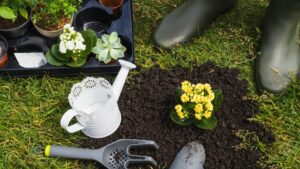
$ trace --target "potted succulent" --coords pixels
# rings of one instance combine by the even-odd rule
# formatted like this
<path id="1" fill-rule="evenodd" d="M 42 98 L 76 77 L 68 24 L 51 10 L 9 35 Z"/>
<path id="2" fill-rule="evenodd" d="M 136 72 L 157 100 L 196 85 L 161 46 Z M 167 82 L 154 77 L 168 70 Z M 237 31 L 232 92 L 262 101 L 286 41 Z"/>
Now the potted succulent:
<path id="1" fill-rule="evenodd" d="M 195 85 L 187 81 L 181 82 L 181 87 L 177 88 L 176 93 L 177 93 L 176 100 L 176 105 L 170 115 L 172 121 L 182 126 L 186 126 L 194 124 L 196 127 L 204 129 L 211 129 L 215 128 L 217 124 L 217 120 L 215 116 L 215 113 L 219 108 L 221 104 L 223 96 L 221 89 L 212 89 L 209 83 L 203 84 L 199 83 Z"/>
<path id="2" fill-rule="evenodd" d="M 91 52 L 92 49 L 96 44 L 97 37 L 95 32 L 89 29 L 85 30 L 81 32 L 76 32 L 73 27 L 69 24 L 68 24 L 66 25 L 65 25 L 63 30 L 63 34 L 60 35 L 59 40 L 60 40 L 58 44 L 55 44 L 47 51 L 46 56 L 48 63 L 54 66 L 61 66 L 66 65 L 72 67 L 80 67 L 84 65 L 86 63 L 87 57 Z"/>
<path id="3" fill-rule="evenodd" d="M 120 10 L 121 5 L 122 7 L 123 1 L 124 0 L 99 0 L 100 4 L 103 6 L 108 7 L 112 9 L 113 13 L 118 13 Z"/>
<path id="4" fill-rule="evenodd" d="M 77 11 L 77 7 L 81 4 L 82 0 L 39 0 L 36 5 L 33 9 L 32 21 L 34 26 L 39 33 L 47 37 L 52 38 L 58 37 L 63 31 L 63 27 L 64 25 L 72 22 L 73 14 Z"/>
<path id="5" fill-rule="evenodd" d="M 8 57 L 7 52 L 8 48 L 8 44 L 5 38 L 1 35 L 0 36 L 0 67 L 1 67 L 5 66 L 8 61 Z"/>
<path id="6" fill-rule="evenodd" d="M 4 35 L 7 38 L 11 39 L 15 39 L 21 37 L 27 33 L 29 29 L 30 24 L 30 20 L 32 12 L 31 11 L 31 6 L 35 5 L 36 0 L 1 0 L 0 3 L 0 33 Z"/>
<path id="7" fill-rule="evenodd" d="M 116 32 L 112 32 L 110 35 L 106 34 L 102 35 L 101 39 L 97 39 L 97 41 L 96 45 L 92 50 L 93 53 L 96 54 L 96 58 L 100 61 L 103 61 L 105 64 L 114 62 L 115 61 L 120 58 L 122 58 L 125 56 L 124 52 L 126 51 L 126 47 L 125 47 L 121 44 L 121 40 L 118 36 L 118 33 Z"/>

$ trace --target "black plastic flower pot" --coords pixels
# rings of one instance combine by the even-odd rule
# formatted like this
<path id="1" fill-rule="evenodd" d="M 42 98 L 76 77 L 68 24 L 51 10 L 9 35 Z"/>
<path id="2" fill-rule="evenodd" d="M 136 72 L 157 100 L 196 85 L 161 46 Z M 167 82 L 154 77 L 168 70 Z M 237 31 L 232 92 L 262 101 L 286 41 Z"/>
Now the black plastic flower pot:
<path id="1" fill-rule="evenodd" d="M 0 29 L 0 33 L 8 39 L 16 39 L 22 37 L 27 33 L 29 29 L 31 24 L 30 19 L 32 15 L 32 11 L 30 8 L 30 14 L 28 18 L 24 23 L 17 27 L 8 29 Z"/>
<path id="2" fill-rule="evenodd" d="M 121 7 L 123 4 L 123 0 L 99 0 L 100 4 L 105 7 L 111 8 L 114 14 L 119 14 L 121 11 Z"/>
<path id="3" fill-rule="evenodd" d="M 8 61 L 8 57 L 7 53 L 8 49 L 8 44 L 4 36 L 0 35 L 0 67 L 4 67 L 6 65 Z"/>
<path id="4" fill-rule="evenodd" d="M 97 34 L 101 34 L 102 33 L 109 28 L 110 24 L 111 24 L 111 20 L 110 16 L 107 12 L 100 8 L 96 7 L 89 7 L 91 8 L 87 8 L 79 12 L 75 17 L 74 22 L 74 26 L 76 30 L 80 31 L 88 29 L 90 29 L 94 30 Z"/>

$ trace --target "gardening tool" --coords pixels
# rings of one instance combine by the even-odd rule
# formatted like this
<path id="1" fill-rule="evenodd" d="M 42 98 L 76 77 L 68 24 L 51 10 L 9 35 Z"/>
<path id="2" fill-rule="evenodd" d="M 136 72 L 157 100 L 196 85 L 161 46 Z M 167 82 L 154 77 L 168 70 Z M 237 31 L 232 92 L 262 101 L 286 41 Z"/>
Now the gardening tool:
<path id="1" fill-rule="evenodd" d="M 135 65 L 129 62 L 123 60 L 119 60 L 119 62 L 122 66 L 112 86 L 106 79 L 102 78 L 97 78 L 89 77 L 85 79 L 81 82 L 76 84 L 72 87 L 71 92 L 68 97 L 69 102 L 72 108 L 67 111 L 63 116 L 61 120 L 61 126 L 65 129 L 70 133 L 73 133 L 82 130 L 84 134 L 90 137 L 97 138 L 102 138 L 107 136 L 111 134 L 116 131 L 120 124 L 121 120 L 121 114 L 117 102 L 125 82 L 130 69 L 137 67 Z M 75 117 L 79 122 L 69 126 L 70 121 Z"/>
<path id="2" fill-rule="evenodd" d="M 133 147 L 149 146 L 157 150 L 160 149 L 156 142 L 152 141 L 145 140 L 129 139 L 121 139 L 99 149 L 91 150 L 93 149 L 86 149 L 66 147 L 53 145 L 52 146 L 48 145 L 45 150 L 45 155 L 51 157 L 61 157 L 75 159 L 90 160 L 94 160 L 100 163 L 104 166 L 109 169 L 127 169 L 128 165 L 134 163 L 148 163 L 156 167 L 157 163 L 153 158 L 149 156 L 145 156 L 135 155 L 130 154 L 130 149 Z"/>
<path id="3" fill-rule="evenodd" d="M 197 141 L 193 141 L 185 145 L 179 152 L 170 166 L 169 169 L 204 169 L 203 167 L 205 160 L 205 150 L 202 144 Z"/>

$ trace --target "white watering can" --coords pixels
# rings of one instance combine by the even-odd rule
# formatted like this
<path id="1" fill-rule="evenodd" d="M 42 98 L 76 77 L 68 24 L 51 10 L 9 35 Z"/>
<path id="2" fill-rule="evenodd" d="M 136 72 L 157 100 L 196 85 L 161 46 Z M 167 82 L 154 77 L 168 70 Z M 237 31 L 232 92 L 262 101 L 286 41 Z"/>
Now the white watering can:
<path id="1" fill-rule="evenodd" d="M 89 77 L 85 78 L 82 82 L 76 84 L 72 86 L 71 92 L 68 97 L 69 102 L 72 108 L 67 111 L 63 116 L 60 123 L 62 127 L 68 131 L 69 133 L 73 133 L 81 130 L 85 134 L 90 137 L 95 138 L 102 138 L 110 135 L 116 131 L 119 126 L 121 122 L 121 114 L 117 102 L 119 98 L 121 93 L 127 77 L 130 70 L 136 68 L 136 66 L 130 62 L 122 60 L 118 60 L 121 65 L 121 68 L 112 86 L 106 79 L 102 78 L 97 78 Z M 78 122 L 74 124 L 70 125 L 71 121 L 75 116 Z"/>

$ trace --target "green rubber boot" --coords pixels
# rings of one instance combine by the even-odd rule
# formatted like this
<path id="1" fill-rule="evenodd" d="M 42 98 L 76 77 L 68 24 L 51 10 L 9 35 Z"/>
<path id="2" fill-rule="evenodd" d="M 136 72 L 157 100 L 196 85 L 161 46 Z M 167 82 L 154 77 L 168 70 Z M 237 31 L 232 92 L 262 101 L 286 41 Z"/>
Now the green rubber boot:
<path id="1" fill-rule="evenodd" d="M 300 56 L 299 45 L 297 41 L 299 37 L 298 35 L 299 31 L 298 21 L 300 20 L 300 0 L 271 0 L 271 2 L 266 16 L 261 45 L 260 51 L 260 55 L 257 61 L 256 68 L 256 79 L 259 90 L 264 91 L 264 90 L 268 91 L 272 93 L 279 94 L 283 92 L 287 87 L 291 80 L 291 75 L 299 75 Z"/>
<path id="2" fill-rule="evenodd" d="M 168 48 L 180 43 L 188 41 L 195 36 L 199 34 L 214 20 L 222 13 L 223 13 L 230 9 L 235 4 L 235 0 L 188 0 L 184 4 L 174 10 L 168 15 L 164 18 L 160 25 L 156 30 L 153 35 L 153 40 L 154 46 Z"/>

